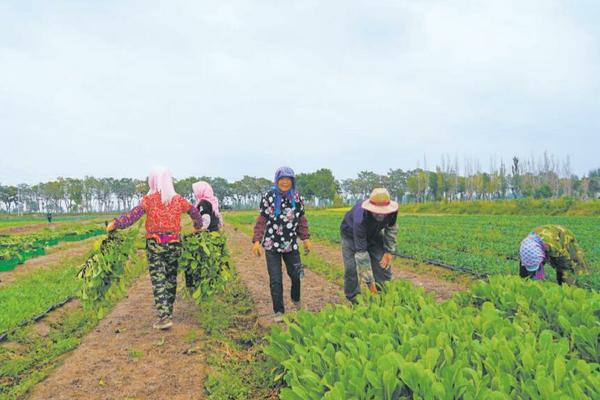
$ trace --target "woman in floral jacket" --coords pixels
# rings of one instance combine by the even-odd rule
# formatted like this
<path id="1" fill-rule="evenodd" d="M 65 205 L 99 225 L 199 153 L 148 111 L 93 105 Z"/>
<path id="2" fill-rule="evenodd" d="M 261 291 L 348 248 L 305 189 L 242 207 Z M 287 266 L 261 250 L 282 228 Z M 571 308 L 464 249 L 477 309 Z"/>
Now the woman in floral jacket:
<path id="1" fill-rule="evenodd" d="M 260 204 L 260 213 L 256 220 L 254 229 L 252 253 L 257 256 L 261 256 L 261 245 L 265 251 L 275 320 L 280 321 L 284 312 L 282 276 L 282 259 L 286 266 L 287 273 L 291 280 L 291 299 L 296 309 L 301 309 L 301 279 L 303 271 L 297 240 L 298 236 L 303 242 L 304 248 L 306 253 L 310 252 L 311 246 L 308 224 L 304 210 L 304 200 L 295 189 L 295 173 L 290 167 L 281 167 L 276 172 L 273 186 L 262 198 Z"/>

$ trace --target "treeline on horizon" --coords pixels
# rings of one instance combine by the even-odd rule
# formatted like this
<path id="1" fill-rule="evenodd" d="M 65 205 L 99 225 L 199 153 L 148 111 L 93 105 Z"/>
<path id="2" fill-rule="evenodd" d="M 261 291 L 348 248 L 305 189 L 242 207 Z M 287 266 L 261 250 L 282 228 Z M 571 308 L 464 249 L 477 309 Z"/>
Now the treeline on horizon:
<path id="1" fill-rule="evenodd" d="M 312 206 L 344 206 L 364 198 L 376 187 L 386 187 L 394 199 L 404 204 L 442 202 L 439 206 L 415 204 L 414 209 L 427 207 L 440 209 L 444 204 L 474 200 L 498 200 L 532 198 L 537 199 L 551 199 L 566 198 L 583 200 L 600 198 L 600 168 L 591 171 L 585 176 L 580 177 L 570 172 L 569 161 L 560 162 L 544 153 L 543 159 L 536 163 L 531 160 L 522 163 L 516 156 L 508 169 L 502 161 L 499 166 L 491 165 L 489 172 L 482 172 L 478 162 L 466 161 L 460 174 L 457 162 L 452 163 L 444 159 L 441 164 L 432 170 L 418 168 L 411 170 L 391 169 L 384 175 L 369 171 L 360 171 L 355 178 L 337 180 L 330 169 L 323 168 L 311 173 L 301 173 L 297 175 L 297 188 Z M 98 178 L 88 176 L 82 179 L 60 177 L 55 180 L 32 185 L 22 184 L 11 186 L 0 185 L 0 211 L 7 212 L 110 212 L 130 209 L 148 192 L 147 179 L 127 178 Z M 200 179 L 209 182 L 225 208 L 248 208 L 256 206 L 260 198 L 273 184 L 272 179 L 246 176 L 232 183 L 221 177 L 201 177 L 175 178 L 175 190 L 193 202 L 192 184 Z"/>

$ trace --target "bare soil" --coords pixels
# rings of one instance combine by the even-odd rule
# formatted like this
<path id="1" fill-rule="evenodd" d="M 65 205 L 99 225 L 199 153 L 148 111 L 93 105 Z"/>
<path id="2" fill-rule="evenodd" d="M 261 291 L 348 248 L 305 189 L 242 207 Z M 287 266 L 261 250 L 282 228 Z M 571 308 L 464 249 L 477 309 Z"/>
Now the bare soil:
<path id="1" fill-rule="evenodd" d="M 127 297 L 117 305 L 64 361 L 47 379 L 35 387 L 30 399 L 48 400 L 53 399 L 169 399 L 182 400 L 203 398 L 203 383 L 206 372 L 204 357 L 199 339 L 203 334 L 196 321 L 196 306 L 190 299 L 178 297 L 175 306 L 173 327 L 165 331 L 154 330 L 151 326 L 156 319 L 149 276 L 145 273 L 131 287 Z"/>
<path id="2" fill-rule="evenodd" d="M 415 286 L 424 288 L 425 290 L 433 293 L 438 301 L 442 301 L 451 297 L 454 292 L 467 290 L 468 286 L 464 277 L 454 282 L 442 278 L 439 276 L 457 275 L 454 273 L 450 273 L 446 270 L 442 268 L 415 262 L 411 260 L 399 257 L 394 257 L 392 269 L 393 279 L 403 279 L 409 281 Z M 343 260 L 340 247 L 320 242 L 313 242 L 313 246 L 314 250 L 318 255 L 343 268 Z"/>

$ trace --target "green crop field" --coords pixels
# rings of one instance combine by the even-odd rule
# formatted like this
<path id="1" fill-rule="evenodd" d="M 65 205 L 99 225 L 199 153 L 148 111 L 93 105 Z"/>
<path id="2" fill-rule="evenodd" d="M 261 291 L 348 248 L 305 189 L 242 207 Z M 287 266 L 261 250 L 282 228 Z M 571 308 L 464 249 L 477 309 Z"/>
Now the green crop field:
<path id="1" fill-rule="evenodd" d="M 317 314 L 303 312 L 288 321 L 287 329 L 275 328 L 269 338 L 270 345 L 265 351 L 280 363 L 280 372 L 287 386 L 280 392 L 280 398 L 286 400 L 331 399 L 585 399 L 599 398 L 600 386 L 598 367 L 600 348 L 598 343 L 600 300 L 599 294 L 573 287 L 561 287 L 544 282 L 532 282 L 513 277 L 496 277 L 487 282 L 478 283 L 472 290 L 441 304 L 436 303 L 432 296 L 403 282 L 396 281 L 386 286 L 385 292 L 376 297 L 365 294 L 358 305 L 352 308 L 341 306 L 329 307 Z"/>
<path id="2" fill-rule="evenodd" d="M 401 214 L 398 218 L 398 233 L 397 252 L 402 255 L 447 264 L 467 271 L 486 274 L 516 274 L 518 270 L 518 251 L 520 241 L 535 227 L 545 224 L 560 224 L 572 230 L 580 244 L 593 271 L 592 276 L 584 279 L 584 285 L 600 288 L 600 243 L 598 239 L 600 232 L 600 217 L 564 216 L 474 215 L 445 215 Z M 346 210 L 317 210 L 306 213 L 313 237 L 335 243 L 340 243 L 339 227 Z M 233 223 L 244 225 L 252 224 L 256 216 L 256 212 L 229 213 L 226 218 Z"/>
<path id="3" fill-rule="evenodd" d="M 400 214 L 397 252 L 415 259 L 455 266 L 467 272 L 488 274 L 490 279 L 473 281 L 470 287 L 441 303 L 430 293 L 398 279 L 385 284 L 376 296 L 364 291 L 357 303 L 325 304 L 321 312 L 288 312 L 283 323 L 270 330 L 259 326 L 255 307 L 261 303 L 247 289 L 237 271 L 251 261 L 246 257 L 232 256 L 226 279 L 214 283 L 215 273 L 231 259 L 217 255 L 225 240 L 210 245 L 198 236 L 186 236 L 180 268 L 197 269 L 196 291 L 180 286 L 181 296 L 192 296 L 200 310 L 198 317 L 210 343 L 206 350 L 191 345 L 204 334 L 193 329 L 185 335 L 191 352 L 203 351 L 210 369 L 204 385 L 207 399 L 233 398 L 328 399 L 587 399 L 600 397 L 600 299 L 597 292 L 567 285 L 559 286 L 550 280 L 537 282 L 516 278 L 518 243 L 534 226 L 550 223 L 562 224 L 574 231 L 594 271 L 600 267 L 600 250 L 595 240 L 599 218 L 590 216 L 455 215 Z M 134 228 L 96 242 L 83 254 L 69 256 L 22 275 L 0 287 L 0 334 L 4 334 L 7 348 L 0 347 L 0 383 L 0 398 L 19 399 L 51 371 L 36 374 L 41 365 L 55 365 L 64 353 L 74 348 L 99 319 L 106 318 L 111 306 L 127 293 L 130 282 L 147 268 L 146 258 L 136 252 L 142 248 L 140 232 Z M 102 226 L 92 222 L 74 221 L 46 229 L 0 237 L 5 257 L 29 258 L 31 251 L 55 244 L 56 240 L 77 240 L 100 233 Z M 310 210 L 306 211 L 314 241 L 339 248 L 339 226 L 346 209 Z M 36 336 L 36 323 L 21 325 L 68 296 L 79 297 L 79 305 L 67 310 L 60 324 L 51 323 L 52 334 L 47 338 Z M 258 211 L 225 212 L 225 220 L 246 235 L 250 234 Z M 344 271 L 315 250 L 302 259 L 309 265 L 322 265 L 324 270 Z M 342 285 L 339 276 L 314 268 L 323 282 L 305 280 L 304 296 L 326 280 Z M 153 340 L 144 352 L 128 349 L 128 354 L 142 354 L 134 359 L 138 363 L 165 344 L 165 339 Z M 243 245 L 232 239 L 232 254 L 249 251 L 249 243 L 242 237 Z M 209 261 L 195 255 L 195 247 L 204 247 L 212 257 Z M 598 288 L 597 271 L 584 284 Z M 416 275 L 434 278 L 415 267 Z M 150 322 L 145 320 L 139 330 L 147 330 Z M 184 229 L 191 229 L 190 220 L 184 219 Z M 115 330 L 115 334 L 126 335 L 127 331 Z M 170 357 L 189 357 L 178 353 Z M 268 280 L 263 283 L 268 293 Z"/>

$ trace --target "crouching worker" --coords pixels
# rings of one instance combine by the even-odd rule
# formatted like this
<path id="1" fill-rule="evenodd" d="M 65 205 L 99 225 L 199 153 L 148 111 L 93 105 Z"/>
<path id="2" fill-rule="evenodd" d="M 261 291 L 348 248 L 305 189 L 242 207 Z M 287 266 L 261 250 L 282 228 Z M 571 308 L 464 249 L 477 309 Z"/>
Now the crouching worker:
<path id="1" fill-rule="evenodd" d="M 572 232 L 566 228 L 560 225 L 543 225 L 533 230 L 520 244 L 520 276 L 524 278 L 528 277 L 537 280 L 541 280 L 545 279 L 544 265 L 547 261 L 556 271 L 557 282 L 561 285 L 565 282 L 572 285 L 576 280 L 576 276 L 588 271 L 588 266 L 584 258 L 583 253 L 576 241 Z"/>
<path id="2" fill-rule="evenodd" d="M 181 213 L 187 213 L 193 221 L 196 231 L 202 228 L 202 218 L 199 211 L 186 200 L 175 192 L 170 171 L 163 168 L 156 168 L 149 174 L 148 183 L 150 190 L 147 195 L 143 197 L 140 204 L 127 213 L 117 218 L 106 227 L 108 231 L 127 228 L 146 214 L 146 248 L 155 306 L 158 314 L 158 319 L 153 326 L 157 329 L 167 329 L 171 327 L 173 310 L 176 295 L 178 264 L 181 251 Z"/>
<path id="3" fill-rule="evenodd" d="M 291 299 L 296 310 L 301 309 L 301 279 L 303 275 L 303 269 L 297 241 L 298 236 L 303 242 L 305 254 L 309 252 L 312 246 L 309 237 L 308 223 L 305 216 L 303 199 L 295 189 L 295 173 L 290 167 L 281 167 L 276 172 L 273 187 L 262 197 L 260 205 L 260 213 L 256 220 L 254 229 L 252 253 L 257 256 L 261 256 L 261 246 L 265 249 L 267 267 L 274 314 L 274 321 L 278 322 L 282 320 L 284 309 L 282 278 L 282 258 L 285 264 L 288 275 L 291 281 Z"/>
<path id="4" fill-rule="evenodd" d="M 344 292 L 349 301 L 354 302 L 355 298 L 360 292 L 360 279 L 364 282 L 372 293 L 377 293 L 377 285 L 392 279 L 391 264 L 396 245 L 398 203 L 391 200 L 389 192 L 383 188 L 375 188 L 367 200 L 358 203 L 346 213 L 340 227 L 342 243 L 342 251 L 344 266 Z"/>

